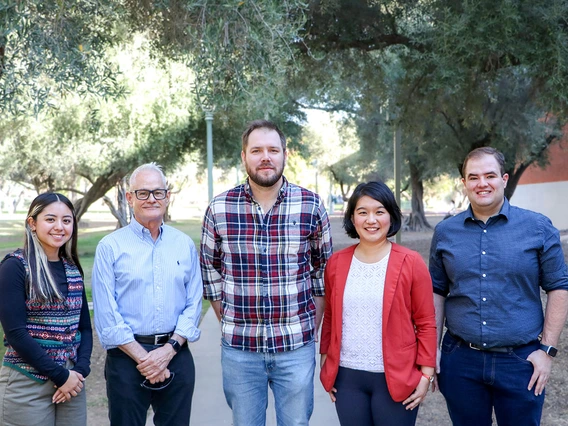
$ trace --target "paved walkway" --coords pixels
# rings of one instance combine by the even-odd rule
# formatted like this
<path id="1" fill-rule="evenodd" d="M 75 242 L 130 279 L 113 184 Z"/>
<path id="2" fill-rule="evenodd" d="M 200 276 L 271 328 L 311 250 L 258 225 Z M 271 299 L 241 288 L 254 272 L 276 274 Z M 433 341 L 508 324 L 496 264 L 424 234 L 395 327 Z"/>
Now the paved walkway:
<path id="1" fill-rule="evenodd" d="M 211 426 L 232 425 L 231 412 L 225 401 L 222 388 L 221 365 L 220 329 L 219 324 L 212 309 L 210 309 L 205 316 L 200 327 L 202 333 L 200 340 L 190 346 L 196 366 L 196 382 L 192 408 L 191 426 Z M 310 424 L 316 426 L 335 426 L 339 425 L 334 407 L 316 375 L 314 384 L 315 391 L 314 412 Z M 276 419 L 273 405 L 271 401 L 267 413 L 267 426 L 276 426 Z M 319 361 L 315 371 L 319 373 Z"/>

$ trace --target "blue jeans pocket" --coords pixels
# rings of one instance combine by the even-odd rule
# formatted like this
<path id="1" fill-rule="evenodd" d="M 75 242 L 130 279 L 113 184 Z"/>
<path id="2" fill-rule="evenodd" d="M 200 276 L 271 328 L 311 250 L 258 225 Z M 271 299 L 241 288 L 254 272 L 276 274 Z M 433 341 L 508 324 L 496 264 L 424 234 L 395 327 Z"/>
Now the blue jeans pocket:
<path id="1" fill-rule="evenodd" d="M 511 356 L 516 360 L 524 364 L 530 365 L 532 369 L 532 364 L 527 358 L 533 351 L 533 349 L 521 348 L 523 349 L 515 349 L 510 352 Z"/>
<path id="2" fill-rule="evenodd" d="M 447 354 L 451 354 L 460 346 L 460 342 L 458 341 L 452 336 L 447 332 L 446 333 L 443 339 L 441 349 L 442 353 Z"/>

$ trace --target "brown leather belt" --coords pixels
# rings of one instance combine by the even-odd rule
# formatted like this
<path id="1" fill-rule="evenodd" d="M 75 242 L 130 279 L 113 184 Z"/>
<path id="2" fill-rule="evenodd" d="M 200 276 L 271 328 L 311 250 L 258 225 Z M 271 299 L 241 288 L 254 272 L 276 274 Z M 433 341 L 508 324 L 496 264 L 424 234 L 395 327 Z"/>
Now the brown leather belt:
<path id="1" fill-rule="evenodd" d="M 449 334 L 456 340 L 466 345 L 470 348 L 475 350 L 489 352 L 508 353 L 518 348 L 533 344 L 535 342 L 529 342 L 529 343 L 517 346 L 493 347 L 487 348 L 476 344 L 470 343 L 452 333 L 448 331 Z"/>

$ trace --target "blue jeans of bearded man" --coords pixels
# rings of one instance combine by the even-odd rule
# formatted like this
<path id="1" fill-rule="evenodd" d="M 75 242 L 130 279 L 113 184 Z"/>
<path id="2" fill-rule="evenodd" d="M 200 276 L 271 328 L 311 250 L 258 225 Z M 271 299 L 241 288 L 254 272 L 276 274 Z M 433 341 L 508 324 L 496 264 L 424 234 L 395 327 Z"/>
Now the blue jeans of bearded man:
<path id="1" fill-rule="evenodd" d="M 234 426 L 264 426 L 266 422 L 266 411 L 268 403 L 268 385 L 272 390 L 274 396 L 277 421 L 278 426 L 307 426 L 313 410 L 313 404 L 315 357 L 315 343 L 312 342 L 296 350 L 277 353 L 261 353 L 245 351 L 233 348 L 223 341 L 222 346 L 222 364 L 224 393 L 228 404 L 232 408 Z"/>

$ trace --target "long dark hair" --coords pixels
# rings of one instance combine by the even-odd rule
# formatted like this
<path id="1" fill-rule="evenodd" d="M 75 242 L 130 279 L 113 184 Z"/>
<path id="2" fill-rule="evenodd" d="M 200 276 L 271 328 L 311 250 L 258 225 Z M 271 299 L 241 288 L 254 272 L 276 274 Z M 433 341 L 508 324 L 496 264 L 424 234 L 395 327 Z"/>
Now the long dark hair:
<path id="1" fill-rule="evenodd" d="M 79 261 L 77 250 L 78 227 L 74 207 L 70 200 L 62 194 L 56 193 L 44 193 L 37 196 L 32 202 L 29 208 L 25 223 L 25 240 L 23 254 L 29 266 L 29 275 L 27 281 L 27 286 L 28 296 L 33 299 L 38 299 L 44 301 L 50 301 L 63 298 L 50 272 L 47 256 L 35 232 L 33 232 L 29 223 L 29 217 L 36 221 L 39 214 L 48 206 L 56 202 L 63 202 L 70 210 L 73 217 L 73 230 L 71 238 L 60 248 L 58 254 L 60 258 L 64 258 L 71 263 L 77 266 L 82 276 L 84 276 L 83 270 Z"/>

